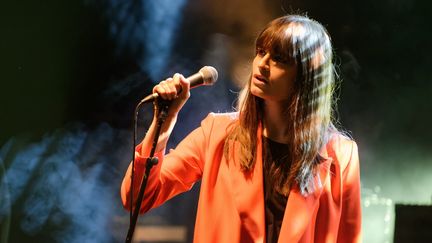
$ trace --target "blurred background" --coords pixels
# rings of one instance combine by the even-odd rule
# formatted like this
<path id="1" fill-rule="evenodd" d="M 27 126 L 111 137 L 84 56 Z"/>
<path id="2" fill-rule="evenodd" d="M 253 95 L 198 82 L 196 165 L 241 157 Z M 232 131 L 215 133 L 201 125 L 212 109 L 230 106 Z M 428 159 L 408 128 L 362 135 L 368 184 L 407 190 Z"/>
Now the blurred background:
<path id="1" fill-rule="evenodd" d="M 132 144 L 133 111 L 138 101 L 151 92 L 153 85 L 177 72 L 189 76 L 205 65 L 215 66 L 219 73 L 218 83 L 211 87 L 201 87 L 192 91 L 191 99 L 182 111 L 169 145 L 173 147 L 210 112 L 232 111 L 240 82 L 247 80 L 254 51 L 254 38 L 268 21 L 286 13 L 306 14 L 324 24 L 332 36 L 340 82 L 337 114 L 341 124 L 355 139 L 360 147 L 364 242 L 432 242 L 431 233 L 425 233 L 431 228 L 432 180 L 432 150 L 431 113 L 432 77 L 428 59 L 432 54 L 428 46 L 431 41 L 430 18 L 431 2 L 424 0 L 347 1 L 281 0 L 175 0 L 114 0 L 102 1 L 94 0 L 56 1 L 7 1 L 0 7 L 0 118 L 0 242 L 120 242 L 125 240 L 129 222 L 129 213 L 122 208 L 119 193 L 121 181 L 131 158 Z M 199 188 L 197 184 L 191 191 L 175 198 L 163 206 L 139 218 L 134 242 L 191 242 Z M 152 107 L 146 106 L 139 111 L 138 138 L 143 137 L 152 115 Z"/>

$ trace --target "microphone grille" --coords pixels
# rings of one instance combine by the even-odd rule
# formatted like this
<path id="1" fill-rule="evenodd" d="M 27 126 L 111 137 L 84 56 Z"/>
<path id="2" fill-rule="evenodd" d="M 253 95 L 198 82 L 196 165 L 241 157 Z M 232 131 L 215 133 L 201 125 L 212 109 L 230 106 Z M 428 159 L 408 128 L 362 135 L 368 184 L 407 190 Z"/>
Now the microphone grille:
<path id="1" fill-rule="evenodd" d="M 206 85 L 212 85 L 217 81 L 218 77 L 218 73 L 216 69 L 214 67 L 210 66 L 205 66 L 201 68 L 199 72 L 200 72 L 203 78 L 203 84 Z"/>

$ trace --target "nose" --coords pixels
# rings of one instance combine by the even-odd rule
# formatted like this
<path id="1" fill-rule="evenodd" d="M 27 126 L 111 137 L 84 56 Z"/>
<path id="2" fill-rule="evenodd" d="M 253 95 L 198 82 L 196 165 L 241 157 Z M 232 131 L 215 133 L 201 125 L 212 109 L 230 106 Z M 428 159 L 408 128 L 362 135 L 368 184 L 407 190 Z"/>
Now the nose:
<path id="1" fill-rule="evenodd" d="M 258 66 L 261 71 L 268 71 L 270 66 L 269 65 L 270 55 L 271 54 L 267 53 L 263 56 L 262 56 L 258 63 Z"/>
<path id="2" fill-rule="evenodd" d="M 270 55 L 271 54 L 267 53 L 259 60 L 259 66 L 266 67 L 270 66 L 269 65 Z"/>

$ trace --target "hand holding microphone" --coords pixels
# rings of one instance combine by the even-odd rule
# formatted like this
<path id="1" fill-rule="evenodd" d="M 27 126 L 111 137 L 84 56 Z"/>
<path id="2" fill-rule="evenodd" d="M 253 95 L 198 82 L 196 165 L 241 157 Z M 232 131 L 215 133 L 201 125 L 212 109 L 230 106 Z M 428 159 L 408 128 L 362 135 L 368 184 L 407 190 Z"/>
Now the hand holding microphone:
<path id="1" fill-rule="evenodd" d="M 217 71 L 214 67 L 206 66 L 202 68 L 201 67 L 200 71 L 186 78 L 182 75 L 177 73 L 172 77 L 160 82 L 160 83 L 153 88 L 153 94 L 149 95 L 143 99 L 144 103 L 148 102 L 153 101 L 159 98 L 172 101 L 168 113 L 169 116 L 176 116 L 190 96 L 190 89 L 203 85 L 213 85 L 216 81 L 218 77 Z"/>
<path id="2" fill-rule="evenodd" d="M 153 92 L 152 97 L 157 95 L 157 99 L 161 99 L 171 101 L 168 112 L 168 117 L 175 117 L 180 110 L 186 102 L 190 96 L 190 82 L 182 75 L 177 73 L 172 77 L 160 82 L 160 83 L 153 88 Z M 158 114 L 158 103 L 155 103 L 155 114 Z"/>

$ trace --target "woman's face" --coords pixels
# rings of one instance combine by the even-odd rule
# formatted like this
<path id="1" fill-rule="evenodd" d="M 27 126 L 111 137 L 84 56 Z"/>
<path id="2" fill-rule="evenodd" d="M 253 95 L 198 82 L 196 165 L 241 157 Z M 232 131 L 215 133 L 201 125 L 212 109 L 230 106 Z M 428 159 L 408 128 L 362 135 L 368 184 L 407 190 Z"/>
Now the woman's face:
<path id="1" fill-rule="evenodd" d="M 251 79 L 250 88 L 251 93 L 256 96 L 269 101 L 283 102 L 288 101 L 292 94 L 294 89 L 294 84 L 297 74 L 297 66 L 294 61 L 288 60 L 284 57 L 276 53 L 272 53 L 269 51 L 262 48 L 257 48 L 255 57 L 253 61 L 253 74 Z"/>

